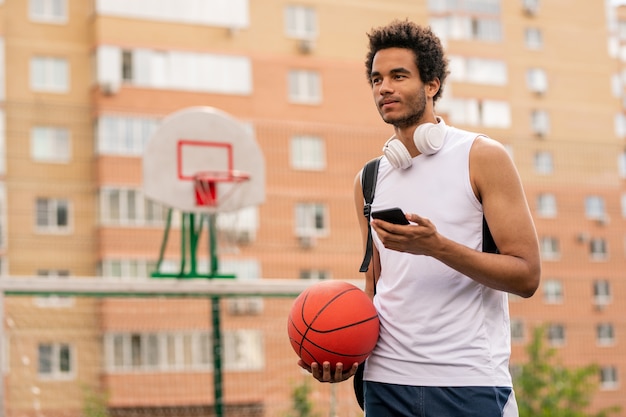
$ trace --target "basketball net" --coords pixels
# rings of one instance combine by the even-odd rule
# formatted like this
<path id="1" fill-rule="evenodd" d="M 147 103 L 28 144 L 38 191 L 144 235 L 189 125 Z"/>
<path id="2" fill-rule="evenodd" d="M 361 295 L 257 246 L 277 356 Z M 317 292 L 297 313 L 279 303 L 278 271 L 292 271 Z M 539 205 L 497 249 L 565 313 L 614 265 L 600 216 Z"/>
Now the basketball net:
<path id="1" fill-rule="evenodd" d="M 198 173 L 194 175 L 194 187 L 195 191 L 196 205 L 200 207 L 218 207 L 220 203 L 227 199 L 235 191 L 237 183 L 238 185 L 250 179 L 250 175 L 245 172 L 234 170 L 228 171 L 206 171 Z M 232 183 L 224 195 L 219 196 L 221 202 L 218 202 L 218 183 Z"/>

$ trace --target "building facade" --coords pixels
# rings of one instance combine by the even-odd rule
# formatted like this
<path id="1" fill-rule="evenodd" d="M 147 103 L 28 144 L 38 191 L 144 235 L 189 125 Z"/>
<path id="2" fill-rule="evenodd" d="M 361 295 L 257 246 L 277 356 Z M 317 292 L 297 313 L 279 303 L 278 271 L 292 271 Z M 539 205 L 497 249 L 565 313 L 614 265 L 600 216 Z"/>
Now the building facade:
<path id="1" fill-rule="evenodd" d="M 166 115 L 191 106 L 213 106 L 233 116 L 254 133 L 266 164 L 266 203 L 218 219 L 222 268 L 244 279 L 359 279 L 361 247 L 352 194 L 355 175 L 365 162 L 378 154 L 391 129 L 377 115 L 364 74 L 366 32 L 395 18 L 407 18 L 432 27 L 443 39 L 450 59 L 451 74 L 436 110 L 449 124 L 491 136 L 508 147 L 521 175 L 540 238 L 544 274 L 539 292 L 528 301 L 511 297 L 513 366 L 525 361 L 524 348 L 536 326 L 546 325 L 548 342 L 567 366 L 599 365 L 598 389 L 591 407 L 598 408 L 619 404 L 626 411 L 626 308 L 621 301 L 626 295 L 626 129 L 623 51 L 626 16 L 608 2 L 578 2 L 571 6 L 539 0 L 392 1 L 174 0 L 0 0 L 0 146 L 0 267 L 3 275 L 14 277 L 67 277 L 148 280 L 162 243 L 168 208 L 142 196 L 142 159 L 144 146 Z M 38 295 L 5 299 L 5 416 L 78 416 L 88 405 L 105 407 L 114 415 L 214 415 L 210 301 L 201 299 L 176 300 Z M 292 385 L 303 379 L 286 339 L 285 324 L 290 298 L 263 299 L 246 297 L 223 300 L 224 334 L 225 407 L 235 415 L 278 415 L 290 406 Z M 342 415 L 360 415 L 348 385 L 335 388 L 312 386 L 313 400 L 337 399 Z M 164 267 L 176 272 L 181 247 L 174 243 L 165 248 Z M 172 242 L 181 237 L 175 217 Z"/>

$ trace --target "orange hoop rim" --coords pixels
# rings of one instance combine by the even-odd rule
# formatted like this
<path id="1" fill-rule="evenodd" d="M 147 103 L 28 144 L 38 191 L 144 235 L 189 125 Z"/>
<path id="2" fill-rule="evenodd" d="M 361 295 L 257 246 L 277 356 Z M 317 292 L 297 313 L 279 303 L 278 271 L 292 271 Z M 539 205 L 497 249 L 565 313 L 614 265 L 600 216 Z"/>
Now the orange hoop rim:
<path id="1" fill-rule="evenodd" d="M 246 181 L 250 179 L 250 174 L 242 171 L 236 170 L 230 170 L 228 171 L 204 171 L 194 174 L 193 178 L 196 183 L 200 183 L 205 184 L 219 182 L 237 182 L 235 183 Z"/>

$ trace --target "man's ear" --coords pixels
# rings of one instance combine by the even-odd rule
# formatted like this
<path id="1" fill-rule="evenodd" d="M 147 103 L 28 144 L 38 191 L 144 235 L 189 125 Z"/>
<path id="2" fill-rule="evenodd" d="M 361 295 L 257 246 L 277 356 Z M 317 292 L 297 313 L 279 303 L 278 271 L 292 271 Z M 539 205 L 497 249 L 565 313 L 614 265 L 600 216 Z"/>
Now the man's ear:
<path id="1" fill-rule="evenodd" d="M 432 80 L 427 82 L 425 85 L 426 94 L 428 98 L 432 98 L 436 95 L 439 90 L 441 85 L 440 81 L 437 77 Z"/>

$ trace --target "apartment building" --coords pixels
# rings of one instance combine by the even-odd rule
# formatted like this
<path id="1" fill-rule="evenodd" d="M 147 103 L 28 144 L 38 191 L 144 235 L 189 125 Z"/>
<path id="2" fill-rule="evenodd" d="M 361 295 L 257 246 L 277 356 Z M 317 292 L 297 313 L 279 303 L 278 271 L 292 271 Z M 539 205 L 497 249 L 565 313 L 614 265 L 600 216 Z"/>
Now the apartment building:
<path id="1" fill-rule="evenodd" d="M 4 158 L 0 158 L 0 269 L 5 276 L 127 280 L 150 280 L 163 240 L 169 208 L 144 197 L 142 190 L 142 152 L 164 116 L 191 106 L 210 106 L 230 114 L 250 130 L 262 149 L 266 168 L 266 203 L 220 217 L 221 267 L 243 279 L 359 279 L 361 245 L 352 200 L 353 179 L 364 162 L 377 155 L 391 131 L 375 111 L 363 69 L 367 30 L 398 17 L 431 25 L 445 42 L 452 72 L 437 111 L 449 124 L 486 134 L 506 144 L 520 171 L 540 237 L 544 274 L 540 291 L 530 300 L 511 299 L 513 366 L 525 361 L 524 348 L 536 325 L 546 325 L 548 342 L 567 365 L 599 364 L 598 391 L 591 406 L 626 405 L 623 380 L 626 374 L 626 307 L 619 301 L 626 296 L 626 172 L 623 53 L 625 15 L 610 3 L 580 2 L 570 6 L 539 0 L 391 1 L 173 0 L 0 0 L 0 77 L 0 136 Z M 87 405 L 105 407 L 115 416 L 148 415 L 185 416 L 216 415 L 211 301 L 192 297 L 181 299 L 42 295 L 5 298 L 5 416 L 79 416 Z M 291 299 L 248 297 L 222 300 L 224 360 L 224 405 L 229 415 L 276 416 L 290 407 L 292 385 L 303 379 L 286 339 L 285 319 Z M 348 384 L 335 388 L 313 386 L 313 399 L 348 416 L 360 415 Z M 175 242 L 165 248 L 162 268 L 176 272 L 182 248 Z M 174 213 L 171 242 L 180 241 L 179 213 Z"/>

